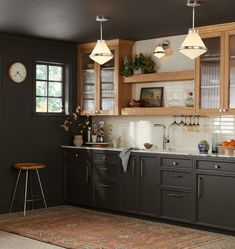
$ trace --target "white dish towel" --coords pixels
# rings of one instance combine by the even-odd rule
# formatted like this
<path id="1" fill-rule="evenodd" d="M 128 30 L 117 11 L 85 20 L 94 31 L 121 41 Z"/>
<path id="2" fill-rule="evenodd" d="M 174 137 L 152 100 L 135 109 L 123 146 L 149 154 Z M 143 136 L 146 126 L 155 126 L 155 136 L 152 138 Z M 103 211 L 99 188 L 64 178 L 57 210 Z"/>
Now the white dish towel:
<path id="1" fill-rule="evenodd" d="M 127 148 L 123 149 L 119 155 L 120 159 L 121 157 L 122 163 L 123 171 L 126 172 L 128 165 L 130 155 L 133 148 L 131 147 L 129 148 Z"/>

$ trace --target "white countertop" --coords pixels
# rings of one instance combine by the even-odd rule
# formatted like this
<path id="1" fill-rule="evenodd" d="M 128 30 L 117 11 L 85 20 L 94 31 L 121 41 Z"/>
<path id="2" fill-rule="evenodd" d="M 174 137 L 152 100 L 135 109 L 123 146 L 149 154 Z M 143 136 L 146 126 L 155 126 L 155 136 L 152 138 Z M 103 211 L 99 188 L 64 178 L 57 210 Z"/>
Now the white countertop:
<path id="1" fill-rule="evenodd" d="M 187 155 L 207 157 L 216 157 L 235 158 L 235 156 L 222 155 L 207 153 L 209 154 L 201 154 L 197 152 L 199 151 L 184 151 L 170 150 L 152 149 L 135 149 L 135 147 L 132 151 L 132 152 L 145 153 L 167 154 L 178 155 Z M 109 151 L 123 151 L 121 150 L 128 148 L 126 147 L 118 147 L 120 148 L 112 147 L 99 147 L 81 146 L 80 147 L 74 146 L 67 146 L 65 145 L 61 147 L 63 148 L 72 149 L 95 150 L 99 150 L 104 151 L 102 150 Z"/>

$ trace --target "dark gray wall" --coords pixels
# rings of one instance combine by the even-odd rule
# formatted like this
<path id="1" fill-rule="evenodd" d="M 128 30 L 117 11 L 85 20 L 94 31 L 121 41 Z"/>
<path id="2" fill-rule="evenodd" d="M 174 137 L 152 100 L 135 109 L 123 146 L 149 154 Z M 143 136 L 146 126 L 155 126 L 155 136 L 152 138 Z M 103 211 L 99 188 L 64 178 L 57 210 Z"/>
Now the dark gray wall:
<path id="1" fill-rule="evenodd" d="M 0 137 L 0 213 L 8 212 L 11 197 L 16 176 L 16 171 L 13 167 L 14 162 L 34 161 L 46 163 L 47 167 L 40 171 L 46 197 L 49 205 L 58 205 L 64 203 L 63 194 L 63 152 L 60 146 L 71 143 L 71 139 L 59 126 L 64 119 L 60 117 L 37 117 L 33 116 L 32 103 L 33 105 L 33 60 L 38 57 L 48 58 L 63 61 L 69 64 L 71 69 L 70 86 L 70 100 L 75 106 L 76 82 L 76 48 L 75 44 L 31 39 L 0 35 L 0 128 L 1 132 Z M 9 80 L 7 72 L 9 64 L 15 61 L 21 61 L 26 65 L 28 73 L 26 81 L 20 84 L 13 83 Z"/>

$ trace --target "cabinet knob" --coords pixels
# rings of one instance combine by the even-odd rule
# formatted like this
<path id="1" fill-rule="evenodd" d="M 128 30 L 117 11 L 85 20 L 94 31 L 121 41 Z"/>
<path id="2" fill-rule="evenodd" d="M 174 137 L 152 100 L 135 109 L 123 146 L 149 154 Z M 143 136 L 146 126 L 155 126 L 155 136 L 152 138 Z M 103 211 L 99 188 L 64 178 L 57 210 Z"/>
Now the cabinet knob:
<path id="1" fill-rule="evenodd" d="M 220 165 L 215 165 L 214 168 L 217 169 L 221 168 Z"/>
<path id="2" fill-rule="evenodd" d="M 173 161 L 173 163 L 172 163 L 175 167 L 178 163 L 175 161 Z"/>
<path id="3" fill-rule="evenodd" d="M 75 157 L 78 157 L 78 154 L 76 152 Z"/>
<path id="4" fill-rule="evenodd" d="M 221 108 L 220 107 L 219 112 L 223 112 L 223 109 Z"/>
<path id="5" fill-rule="evenodd" d="M 224 107 L 223 112 L 227 112 L 229 110 L 225 108 Z"/>
<path id="6" fill-rule="evenodd" d="M 102 159 L 105 160 L 106 158 L 106 156 L 103 156 Z"/>

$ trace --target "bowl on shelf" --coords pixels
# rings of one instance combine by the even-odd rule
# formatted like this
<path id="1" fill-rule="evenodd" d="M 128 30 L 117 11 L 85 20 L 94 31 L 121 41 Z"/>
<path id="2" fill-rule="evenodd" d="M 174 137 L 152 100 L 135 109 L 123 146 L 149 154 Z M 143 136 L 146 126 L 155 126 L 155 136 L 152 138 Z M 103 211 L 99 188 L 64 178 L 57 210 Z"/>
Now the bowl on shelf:
<path id="1" fill-rule="evenodd" d="M 223 150 L 225 155 L 232 156 L 234 156 L 235 146 L 218 146 L 218 148 Z"/>
<path id="2" fill-rule="evenodd" d="M 148 143 L 144 143 L 145 150 L 146 149 L 151 149 L 153 145 L 154 144 Z"/>
<path id="3" fill-rule="evenodd" d="M 140 107 L 141 104 L 140 100 L 136 100 L 134 99 L 129 103 L 130 107 Z"/>

